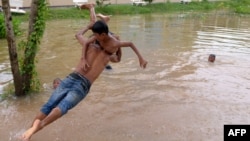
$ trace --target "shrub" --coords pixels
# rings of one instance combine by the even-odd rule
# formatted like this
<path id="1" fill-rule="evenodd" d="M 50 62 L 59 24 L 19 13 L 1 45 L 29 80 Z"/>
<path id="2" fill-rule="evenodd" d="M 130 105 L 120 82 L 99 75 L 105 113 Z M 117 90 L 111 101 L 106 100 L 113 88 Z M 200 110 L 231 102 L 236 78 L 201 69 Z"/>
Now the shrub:
<path id="1" fill-rule="evenodd" d="M 5 27 L 4 18 L 3 14 L 0 14 L 0 39 L 3 38 L 5 38 L 6 34 Z"/>

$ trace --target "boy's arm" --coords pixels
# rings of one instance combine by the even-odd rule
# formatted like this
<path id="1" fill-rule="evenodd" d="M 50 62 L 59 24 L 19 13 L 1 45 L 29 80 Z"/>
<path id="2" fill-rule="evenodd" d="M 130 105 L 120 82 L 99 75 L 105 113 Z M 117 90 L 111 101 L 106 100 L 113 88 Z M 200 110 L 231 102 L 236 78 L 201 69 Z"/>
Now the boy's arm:
<path id="1" fill-rule="evenodd" d="M 120 62 L 121 60 L 122 53 L 121 48 L 118 48 L 117 52 L 114 54 L 110 56 L 110 61 L 114 63 Z"/>
<path id="2" fill-rule="evenodd" d="M 113 55 L 111 55 L 110 60 L 111 62 L 116 63 L 121 61 L 122 52 L 121 48 L 118 48 L 117 52 Z M 112 35 L 115 39 L 120 40 L 120 37 L 118 35 L 112 34 Z"/>
<path id="3" fill-rule="evenodd" d="M 87 70 L 87 67 L 89 67 L 89 65 L 86 59 L 86 54 L 89 44 L 94 41 L 94 37 L 92 37 L 88 39 L 87 38 L 83 36 L 90 28 L 88 25 L 87 27 L 82 29 L 83 30 L 78 31 L 75 36 L 79 43 L 81 44 L 82 48 L 82 55 L 81 59 L 84 61 L 82 61 L 83 65 L 82 63 L 83 70 Z"/>
<path id="4" fill-rule="evenodd" d="M 120 45 L 119 43 L 118 48 L 123 47 L 131 47 L 132 49 L 138 57 L 138 59 L 139 57 L 140 67 L 145 68 L 146 68 L 147 64 L 147 61 L 143 58 L 138 50 L 132 42 L 120 42 Z"/>

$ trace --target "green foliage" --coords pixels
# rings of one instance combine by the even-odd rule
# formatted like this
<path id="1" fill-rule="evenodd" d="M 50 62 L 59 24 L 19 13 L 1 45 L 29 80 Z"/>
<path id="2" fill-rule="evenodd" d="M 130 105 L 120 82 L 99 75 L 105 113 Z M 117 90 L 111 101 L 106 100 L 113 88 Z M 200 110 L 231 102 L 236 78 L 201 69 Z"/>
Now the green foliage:
<path id="1" fill-rule="evenodd" d="M 6 36 L 5 26 L 4 17 L 1 13 L 0 16 L 0 38 L 5 38 Z"/>
<path id="2" fill-rule="evenodd" d="M 31 34 L 27 43 L 25 55 L 25 58 L 30 58 L 35 59 L 35 57 L 38 51 L 38 46 L 40 45 L 40 41 L 43 36 L 45 28 L 46 22 L 46 17 L 48 9 L 47 6 L 46 0 L 41 0 L 39 1 L 38 10 L 38 14 L 36 18 L 37 18 L 35 24 L 33 25 L 34 27 L 34 32 Z M 34 91 L 39 91 L 40 86 L 40 82 L 37 76 L 36 68 L 35 64 L 35 60 L 31 60 L 29 65 L 25 64 L 22 67 L 22 71 L 27 72 L 32 74 L 31 85 L 31 89 Z"/>
<path id="3" fill-rule="evenodd" d="M 30 83 L 24 82 L 26 84 L 24 89 L 26 94 L 32 91 L 39 91 L 40 85 L 39 79 L 37 78 L 36 65 L 35 57 L 38 51 L 39 44 L 44 32 L 46 23 L 45 24 L 48 9 L 47 6 L 46 0 L 40 0 L 38 6 L 38 11 L 35 22 L 33 25 L 33 27 L 34 31 L 32 32 L 28 38 L 28 41 L 22 41 L 17 45 L 19 45 L 19 49 L 23 49 L 24 50 L 24 54 L 19 58 L 20 68 L 22 75 L 27 77 L 28 76 L 25 81 L 29 81 Z M 30 84 L 30 86 L 26 86 L 29 85 Z M 30 76 L 30 80 L 29 78 Z"/>
<path id="4" fill-rule="evenodd" d="M 4 16 L 1 12 L 0 14 L 0 40 L 2 38 L 6 38 L 6 32 L 4 18 Z M 19 20 L 13 19 L 13 20 L 12 24 L 13 22 L 14 34 L 16 35 L 20 35 L 21 34 L 20 25 L 21 22 Z"/>
<path id="5" fill-rule="evenodd" d="M 0 94 L 0 102 L 9 98 L 13 96 L 14 91 L 14 87 L 13 83 L 8 84 L 6 87 L 5 86 L 3 91 L 5 92 L 2 94 Z"/>
<path id="6" fill-rule="evenodd" d="M 232 7 L 234 12 L 239 13 L 246 14 L 250 14 L 250 0 L 231 0 L 229 4 L 230 6 L 231 7 Z"/>

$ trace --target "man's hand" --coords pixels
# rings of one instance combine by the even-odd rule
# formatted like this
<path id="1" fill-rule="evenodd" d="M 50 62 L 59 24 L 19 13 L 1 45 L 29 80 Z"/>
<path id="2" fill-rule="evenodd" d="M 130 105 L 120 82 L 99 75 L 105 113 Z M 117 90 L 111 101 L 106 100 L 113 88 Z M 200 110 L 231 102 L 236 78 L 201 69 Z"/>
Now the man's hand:
<path id="1" fill-rule="evenodd" d="M 82 65 L 82 70 L 85 71 L 87 71 L 90 66 L 89 65 L 86 59 L 83 59 L 82 62 L 81 67 Z"/>
<path id="2" fill-rule="evenodd" d="M 142 59 L 140 59 L 140 67 L 144 69 L 146 68 L 148 62 L 146 60 Z"/>
<path id="3" fill-rule="evenodd" d="M 111 62 L 116 63 L 120 61 L 121 60 L 119 60 L 117 55 L 114 54 L 110 56 L 110 60 Z"/>

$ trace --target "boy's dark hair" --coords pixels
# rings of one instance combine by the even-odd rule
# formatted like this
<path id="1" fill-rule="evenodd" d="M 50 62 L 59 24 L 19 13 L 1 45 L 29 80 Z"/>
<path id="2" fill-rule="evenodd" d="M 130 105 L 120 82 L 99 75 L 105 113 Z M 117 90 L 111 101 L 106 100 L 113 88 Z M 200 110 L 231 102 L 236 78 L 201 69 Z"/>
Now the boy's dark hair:
<path id="1" fill-rule="evenodd" d="M 92 32 L 100 34 L 104 33 L 108 34 L 109 33 L 109 29 L 106 23 L 102 21 L 98 20 L 99 21 L 95 22 L 92 28 Z"/>
<path id="2" fill-rule="evenodd" d="M 216 58 L 215 57 L 217 56 L 215 54 L 211 54 L 209 56 Z"/>

